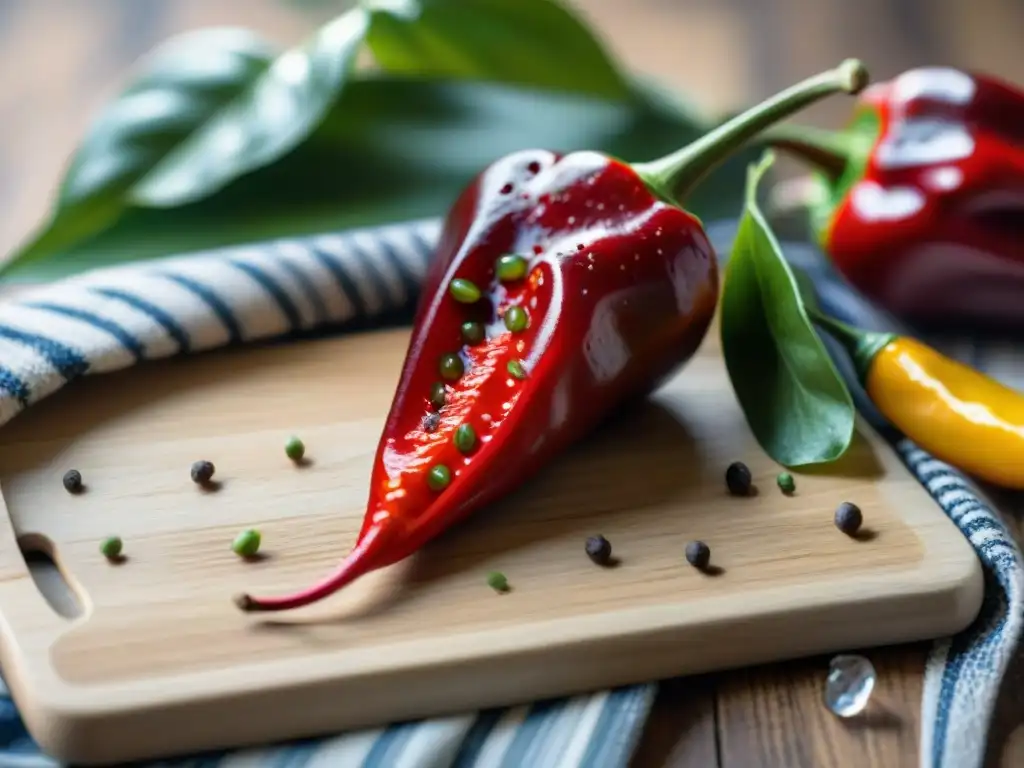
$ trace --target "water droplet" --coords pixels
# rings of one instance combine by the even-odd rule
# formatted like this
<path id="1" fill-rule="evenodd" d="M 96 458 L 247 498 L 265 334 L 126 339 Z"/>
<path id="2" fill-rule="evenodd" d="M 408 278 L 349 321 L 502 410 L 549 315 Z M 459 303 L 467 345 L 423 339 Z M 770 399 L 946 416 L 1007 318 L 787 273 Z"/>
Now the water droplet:
<path id="1" fill-rule="evenodd" d="M 876 672 L 869 659 L 858 655 L 838 655 L 831 660 L 824 695 L 825 704 L 833 713 L 841 717 L 852 717 L 863 711 L 868 702 L 876 682 Z"/>
<path id="2" fill-rule="evenodd" d="M 582 289 L 582 295 L 585 296 L 587 295 L 588 291 L 587 289 Z"/>
<path id="3" fill-rule="evenodd" d="M 605 207 L 603 203 L 599 203 L 597 206 L 597 210 L 604 210 L 604 206 Z"/>
<path id="4" fill-rule="evenodd" d="M 593 271 L 594 267 L 593 264 L 589 264 L 587 268 L 589 272 L 590 271 Z"/>
<path id="5" fill-rule="evenodd" d="M 663 255 L 663 250 L 659 248 L 658 250 L 657 248 L 657 254 L 659 255 Z"/>
<path id="6" fill-rule="evenodd" d="M 620 204 L 618 207 L 618 209 L 620 212 L 625 210 L 625 206 L 624 204 Z"/>
<path id="7" fill-rule="evenodd" d="M 576 220 L 575 216 L 569 216 L 566 222 L 570 225 L 574 225 Z"/>

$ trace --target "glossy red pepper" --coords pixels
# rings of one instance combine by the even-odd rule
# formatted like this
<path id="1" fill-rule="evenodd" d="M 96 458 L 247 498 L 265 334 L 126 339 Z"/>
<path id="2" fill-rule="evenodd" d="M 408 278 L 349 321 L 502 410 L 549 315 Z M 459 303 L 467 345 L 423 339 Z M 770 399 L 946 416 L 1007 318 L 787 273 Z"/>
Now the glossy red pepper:
<path id="1" fill-rule="evenodd" d="M 811 222 L 820 243 L 839 271 L 867 296 L 899 316 L 914 320 L 1023 324 L 1024 320 L 1024 189 L 1024 92 L 995 78 L 947 68 L 919 68 L 864 90 L 848 127 L 838 134 L 780 125 L 766 135 L 776 146 L 796 153 L 817 167 L 810 196 Z"/>
<path id="2" fill-rule="evenodd" d="M 841 91 L 856 92 L 866 84 L 866 72 L 853 60 L 796 86 L 716 129 L 687 148 L 659 161 L 632 166 L 594 151 L 562 155 L 542 150 L 520 151 L 495 162 L 471 183 L 451 209 L 425 282 L 407 354 L 373 466 L 367 512 L 355 548 L 332 575 L 310 588 L 282 598 L 237 597 L 242 610 L 279 610 L 302 606 L 323 598 L 367 572 L 402 560 L 470 513 L 510 492 L 566 447 L 589 432 L 622 400 L 649 392 L 694 354 L 710 325 L 718 298 L 718 275 L 715 255 L 699 221 L 677 203 L 713 167 L 768 125 L 826 95 Z"/>

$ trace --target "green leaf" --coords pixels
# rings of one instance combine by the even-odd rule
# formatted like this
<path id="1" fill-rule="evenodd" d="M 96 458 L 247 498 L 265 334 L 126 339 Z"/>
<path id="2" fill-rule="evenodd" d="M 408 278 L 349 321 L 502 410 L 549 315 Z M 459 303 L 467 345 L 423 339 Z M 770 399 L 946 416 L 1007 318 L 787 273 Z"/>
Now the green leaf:
<path id="1" fill-rule="evenodd" d="M 749 169 L 746 192 L 746 205 L 726 271 L 721 306 L 721 338 L 724 358 L 735 393 L 758 442 L 773 460 L 789 468 L 835 461 L 847 451 L 854 433 L 855 409 L 849 391 L 813 327 L 801 299 L 798 284 L 755 200 L 758 184 L 775 159 L 770 152 Z"/>
<path id="2" fill-rule="evenodd" d="M 100 114 L 77 150 L 62 183 L 54 213 L 46 229 L 14 257 L 21 269 L 52 254 L 66 254 L 81 242 L 113 226 L 129 206 L 172 207 L 190 203 L 220 189 L 243 174 L 274 162 L 303 141 L 336 101 L 362 43 L 366 27 L 366 13 L 357 8 L 325 26 L 301 46 L 274 57 L 271 47 L 246 31 L 234 29 L 203 30 L 171 39 L 148 57 L 134 82 Z"/>
<path id="3" fill-rule="evenodd" d="M 558 150 L 594 149 L 633 161 L 649 160 L 672 151 L 706 131 L 711 126 L 681 117 L 678 109 L 467 81 L 439 82 L 384 76 L 354 79 L 314 133 L 288 155 L 233 182 L 204 200 L 170 209 L 129 208 L 116 225 L 47 259 L 26 259 L 12 265 L 8 276 L 13 280 L 50 279 L 92 267 L 215 247 L 444 214 L 465 185 L 490 162 L 514 150 L 541 146 Z M 744 167 L 755 156 L 748 150 L 725 164 L 697 189 L 687 206 L 704 219 L 733 215 L 741 199 Z"/>
<path id="4" fill-rule="evenodd" d="M 390 73 L 438 79 L 467 78 L 575 92 L 604 98 L 627 99 L 632 95 L 630 87 L 595 36 L 574 14 L 554 0 L 365 0 L 364 5 L 373 16 L 368 41 L 377 62 Z"/>

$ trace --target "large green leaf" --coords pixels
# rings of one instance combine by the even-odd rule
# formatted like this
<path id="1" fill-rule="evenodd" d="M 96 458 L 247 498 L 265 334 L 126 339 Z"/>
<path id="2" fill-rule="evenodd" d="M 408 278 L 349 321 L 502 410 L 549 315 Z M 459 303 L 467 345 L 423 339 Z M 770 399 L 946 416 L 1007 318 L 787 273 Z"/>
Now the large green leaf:
<path id="1" fill-rule="evenodd" d="M 271 163 L 303 141 L 333 105 L 363 41 L 367 17 L 361 9 L 355 9 L 320 29 L 303 45 L 276 56 L 269 45 L 242 29 L 209 29 L 182 35 L 157 48 L 142 64 L 133 82 L 94 122 L 70 162 L 51 220 L 41 234 L 14 256 L 21 269 L 55 254 L 69 255 L 82 242 L 114 225 L 130 206 L 172 207 L 192 202 L 218 190 L 242 174 Z"/>
<path id="2" fill-rule="evenodd" d="M 47 279 L 96 266 L 219 246 L 444 214 L 459 192 L 482 168 L 499 156 L 523 148 L 546 147 L 558 150 L 595 149 L 632 161 L 650 160 L 690 141 L 710 127 L 681 119 L 675 109 L 616 102 L 575 95 L 463 81 L 443 83 L 381 76 L 354 80 L 311 137 L 281 160 L 235 181 L 205 200 L 171 209 L 130 208 L 113 227 L 63 252 L 59 258 L 20 261 L 10 268 L 10 280 Z M 700 186 L 688 205 L 703 218 L 733 215 L 741 200 L 744 167 L 753 158 L 749 151 L 734 158 Z"/>
<path id="3" fill-rule="evenodd" d="M 553 0 L 366 0 L 373 22 L 367 39 L 377 62 L 390 73 L 442 79 L 468 78 L 570 91 L 606 98 L 629 99 L 631 89 L 595 36 L 568 9 Z"/>
<path id="4" fill-rule="evenodd" d="M 794 467 L 834 461 L 844 455 L 854 435 L 855 409 L 849 391 L 813 327 L 802 300 L 799 285 L 757 203 L 756 195 L 759 182 L 774 160 L 770 152 L 760 162 L 749 169 L 745 207 L 725 275 L 721 307 L 721 339 L 724 358 L 735 393 L 758 442 L 773 459 L 784 466 Z"/>

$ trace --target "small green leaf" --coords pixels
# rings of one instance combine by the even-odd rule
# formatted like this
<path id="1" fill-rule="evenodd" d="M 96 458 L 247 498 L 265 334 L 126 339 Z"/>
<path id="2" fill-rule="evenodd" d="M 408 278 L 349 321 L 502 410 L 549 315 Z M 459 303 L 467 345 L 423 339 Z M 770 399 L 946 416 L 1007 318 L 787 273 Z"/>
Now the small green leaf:
<path id="1" fill-rule="evenodd" d="M 698 137 L 712 125 L 685 117 L 679 111 L 563 93 L 467 81 L 440 82 L 378 75 L 354 78 L 318 128 L 291 152 L 196 202 L 171 208 L 128 207 L 113 224 L 69 241 L 43 259 L 37 251 L 10 265 L 4 277 L 11 281 L 49 280 L 95 267 L 218 247 L 443 215 L 468 182 L 492 161 L 512 151 L 543 146 L 564 151 L 589 148 L 634 162 L 655 159 Z M 755 152 L 747 151 L 732 158 L 697 188 L 686 206 L 705 220 L 734 214 L 742 199 L 742 174 Z M 124 146 L 112 158 L 128 154 Z"/>
<path id="2" fill-rule="evenodd" d="M 802 302 L 798 284 L 755 200 L 758 184 L 775 159 L 770 152 L 748 170 L 746 205 L 726 271 L 721 306 L 721 340 L 725 362 L 735 392 L 756 439 L 771 458 L 788 468 L 835 461 L 845 453 L 854 435 L 855 409 L 849 392 L 809 319 Z"/>
<path id="3" fill-rule="evenodd" d="M 630 88 L 599 41 L 570 10 L 554 0 L 365 0 L 364 5 L 373 16 L 368 41 L 377 62 L 390 73 L 439 79 L 465 78 L 575 92 L 604 98 L 625 99 L 631 96 Z"/>

